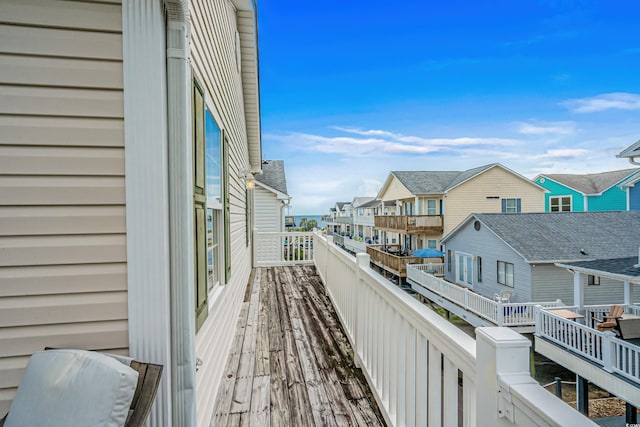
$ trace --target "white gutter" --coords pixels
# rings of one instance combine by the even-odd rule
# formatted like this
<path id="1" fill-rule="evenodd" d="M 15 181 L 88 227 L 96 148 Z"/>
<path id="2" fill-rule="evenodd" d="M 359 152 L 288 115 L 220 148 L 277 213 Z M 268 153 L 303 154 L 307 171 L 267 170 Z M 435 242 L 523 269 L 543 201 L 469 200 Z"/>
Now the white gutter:
<path id="1" fill-rule="evenodd" d="M 192 95 L 191 70 L 189 62 L 190 28 L 188 0 L 164 0 L 167 19 L 167 82 L 169 169 L 170 267 L 171 314 L 172 396 L 173 426 L 196 426 L 195 383 L 196 364 L 195 355 L 195 321 L 193 305 L 194 297 L 194 258 L 193 235 L 194 225 L 193 214 L 192 131 Z"/>

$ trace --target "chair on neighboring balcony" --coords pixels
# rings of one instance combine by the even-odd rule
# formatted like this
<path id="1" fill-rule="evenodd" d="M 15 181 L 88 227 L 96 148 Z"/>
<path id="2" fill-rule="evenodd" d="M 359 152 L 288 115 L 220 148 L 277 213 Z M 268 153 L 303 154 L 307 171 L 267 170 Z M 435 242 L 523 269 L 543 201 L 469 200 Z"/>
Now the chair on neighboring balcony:
<path id="1" fill-rule="evenodd" d="M 21 426 L 46 426 L 50 427 L 87 426 L 112 426 L 139 427 L 144 425 L 156 395 L 162 372 L 164 366 L 136 361 L 131 358 L 90 351 L 66 349 L 62 350 L 52 349 L 34 353 L 29 360 L 16 394 L 6 417 L 0 420 L 0 427 Z"/>
<path id="2" fill-rule="evenodd" d="M 595 326 L 598 331 L 610 331 L 617 327 L 617 320 L 623 315 L 624 311 L 624 307 L 619 305 L 612 305 L 608 315 L 603 316 L 603 319 L 598 318 L 594 317 L 592 319 L 597 322 Z"/>
<path id="3" fill-rule="evenodd" d="M 505 303 L 509 303 L 513 293 L 513 291 L 508 290 L 504 290 L 499 293 L 494 294 L 494 299 L 496 302 Z"/>

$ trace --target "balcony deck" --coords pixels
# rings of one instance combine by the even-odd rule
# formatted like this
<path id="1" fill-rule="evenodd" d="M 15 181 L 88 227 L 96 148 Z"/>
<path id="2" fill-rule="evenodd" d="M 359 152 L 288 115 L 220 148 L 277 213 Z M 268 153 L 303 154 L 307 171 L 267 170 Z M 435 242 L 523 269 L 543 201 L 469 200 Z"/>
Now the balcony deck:
<path id="1" fill-rule="evenodd" d="M 287 266 L 256 269 L 243 304 L 224 379 L 219 392 L 211 425 L 335 425 L 384 425 L 384 420 L 362 372 L 355 367 L 353 353 L 330 301 L 325 295 L 323 286 L 314 266 Z"/>

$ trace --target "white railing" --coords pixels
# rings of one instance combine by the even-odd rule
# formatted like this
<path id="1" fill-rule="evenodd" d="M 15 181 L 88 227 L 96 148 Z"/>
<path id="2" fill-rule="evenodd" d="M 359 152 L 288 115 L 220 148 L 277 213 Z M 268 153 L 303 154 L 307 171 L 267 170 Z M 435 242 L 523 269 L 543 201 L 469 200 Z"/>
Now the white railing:
<path id="1" fill-rule="evenodd" d="M 335 243 L 343 247 L 349 251 L 355 253 L 362 253 L 366 252 L 366 243 L 362 240 L 351 239 L 347 236 L 335 235 L 334 238 L 334 243 Z"/>
<path id="2" fill-rule="evenodd" d="M 566 319 L 546 310 L 541 307 L 536 307 L 536 336 L 542 337 L 563 347 L 599 365 L 608 372 L 615 372 L 635 382 L 640 384 L 640 347 L 616 338 L 613 332 L 602 332 L 572 320 Z M 569 310 L 577 310 L 577 307 L 565 307 Z"/>
<path id="3" fill-rule="evenodd" d="M 368 254 L 358 254 L 355 259 L 332 243 L 332 239 L 316 234 L 314 240 L 315 265 L 354 350 L 354 359 L 361 368 L 370 385 L 387 423 L 396 426 L 434 426 L 595 425 L 586 418 L 543 389 L 529 374 L 529 341 L 508 328 L 477 328 L 477 342 L 424 305 L 378 275 L 369 266 L 370 259 Z M 481 393 L 476 392 L 477 387 L 482 389 Z"/>
<path id="4" fill-rule="evenodd" d="M 607 305 L 589 305 L 583 307 L 586 324 L 590 326 L 595 326 L 595 322 L 594 322 L 593 318 L 602 319 L 610 312 L 611 307 L 613 304 Z M 624 312 L 638 316 L 640 316 L 640 306 L 636 305 L 632 305 L 616 304 L 624 306 Z"/>
<path id="5" fill-rule="evenodd" d="M 412 264 L 412 267 L 420 271 L 437 276 L 444 276 L 444 263 L 429 263 L 427 264 Z"/>
<path id="6" fill-rule="evenodd" d="M 502 303 L 476 293 L 465 287 L 459 286 L 434 276 L 424 265 L 407 264 L 407 278 L 419 284 L 430 291 L 443 297 L 466 310 L 498 326 L 532 326 L 535 322 L 535 307 L 539 305 L 545 307 L 558 307 L 563 306 L 562 301 L 546 302 L 518 303 Z"/>
<path id="7" fill-rule="evenodd" d="M 264 232 L 254 231 L 254 267 L 267 266 L 313 263 L 313 232 Z"/>

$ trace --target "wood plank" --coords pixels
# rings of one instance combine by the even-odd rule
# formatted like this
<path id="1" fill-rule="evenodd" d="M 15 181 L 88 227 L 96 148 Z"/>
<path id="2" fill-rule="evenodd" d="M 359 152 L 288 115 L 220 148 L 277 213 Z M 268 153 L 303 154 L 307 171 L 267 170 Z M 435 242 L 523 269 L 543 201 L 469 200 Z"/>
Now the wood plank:
<path id="1" fill-rule="evenodd" d="M 357 421 L 354 417 L 339 379 L 334 369 L 327 369 L 321 371 L 322 380 L 327 394 L 328 400 L 333 412 L 337 425 L 357 425 Z"/>
<path id="2" fill-rule="evenodd" d="M 87 234 L 103 234 L 126 233 L 125 206 L 49 206 L 45 207 L 26 206 L 24 207 L 0 207 L 0 228 L 5 236 L 52 235 Z"/>
<path id="3" fill-rule="evenodd" d="M 9 22 L 15 25 L 19 24 L 35 26 L 57 27 L 98 31 L 122 32 L 122 14 L 120 5 L 74 2 L 55 2 L 36 0 L 3 0 L 0 4 L 0 16 L 3 22 Z"/>
<path id="4" fill-rule="evenodd" d="M 259 285 L 261 289 L 260 288 L 259 308 L 258 312 L 256 341 L 255 352 L 255 363 L 254 376 L 268 375 L 270 371 L 269 352 L 270 352 L 269 337 L 269 321 L 268 308 L 269 300 L 267 279 L 266 275 L 262 275 Z"/>
<path id="5" fill-rule="evenodd" d="M 17 146 L 0 146 L 0 170 L 6 175 L 63 175 L 68 176 L 72 175 L 85 176 L 124 176 L 125 170 L 124 149 L 118 148 L 51 147 Z"/>
<path id="6" fill-rule="evenodd" d="M 291 425 L 289 402 L 289 392 L 286 380 L 287 380 L 285 364 L 285 357 L 283 351 L 275 351 L 270 353 L 270 364 L 271 368 L 270 375 L 270 421 L 273 426 L 282 426 Z"/>
<path id="7" fill-rule="evenodd" d="M 87 117 L 124 118 L 123 92 L 111 90 L 85 89 L 51 88 L 20 86 L 0 86 L 0 114 Z"/>
<path id="8" fill-rule="evenodd" d="M 250 417 L 250 424 L 256 426 L 264 426 L 268 427 L 270 424 L 270 375 L 254 376 L 251 404 Z"/>
<path id="9" fill-rule="evenodd" d="M 59 117 L 0 116 L 0 144 L 28 146 L 28 145 L 49 146 L 124 147 L 124 119 L 63 118 Z"/>
<path id="10" fill-rule="evenodd" d="M 122 60 L 122 35 L 115 33 L 101 33 L 82 31 L 4 25 L 0 24 L 0 38 L 3 52 L 17 54 L 99 59 Z"/>
<path id="11" fill-rule="evenodd" d="M 97 60 L 42 57 L 32 57 L 16 55 L 0 55 L 0 67 L 2 71 L 4 84 L 17 85 L 46 86 L 104 89 L 123 89 L 123 70 L 122 63 L 118 61 L 101 61 Z"/>

